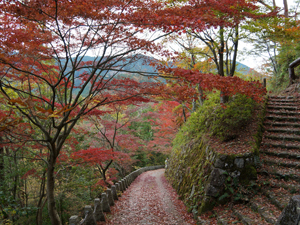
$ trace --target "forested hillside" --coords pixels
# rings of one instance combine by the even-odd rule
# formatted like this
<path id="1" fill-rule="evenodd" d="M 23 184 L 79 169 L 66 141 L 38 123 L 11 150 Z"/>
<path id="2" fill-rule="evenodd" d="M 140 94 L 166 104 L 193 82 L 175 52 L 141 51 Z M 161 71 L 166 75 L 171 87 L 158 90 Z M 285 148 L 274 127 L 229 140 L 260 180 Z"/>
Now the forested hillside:
<path id="1" fill-rule="evenodd" d="M 238 193 L 238 200 L 247 202 L 248 191 L 264 184 L 255 182 L 260 164 L 259 143 L 261 139 L 265 105 L 270 92 L 277 93 L 283 90 L 289 90 L 284 94 L 297 98 L 298 61 L 289 66 L 299 55 L 299 38 L 298 1 L 280 6 L 277 1 L 261 0 L 201 0 L 133 1 L 34 0 L 28 1 L 6 0 L 0 2 L 0 216 L 0 223 L 13 224 L 61 225 L 68 223 L 69 217 L 82 211 L 83 207 L 129 173 L 144 166 L 162 165 L 168 157 L 168 167 L 166 174 L 190 211 L 197 215 L 212 210 L 214 206 L 229 202 L 234 205 Z M 257 57 L 260 68 L 249 68 L 238 62 L 252 55 Z M 220 183 L 209 177 L 210 173 L 217 173 L 224 182 Z M 246 189 L 232 189 L 229 185 L 236 184 L 238 179 Z M 266 88 L 262 82 L 263 78 L 268 81 Z M 290 76 L 288 70 L 296 72 Z M 240 46 L 247 45 L 248 51 Z M 285 112 L 291 109 L 278 109 Z"/>

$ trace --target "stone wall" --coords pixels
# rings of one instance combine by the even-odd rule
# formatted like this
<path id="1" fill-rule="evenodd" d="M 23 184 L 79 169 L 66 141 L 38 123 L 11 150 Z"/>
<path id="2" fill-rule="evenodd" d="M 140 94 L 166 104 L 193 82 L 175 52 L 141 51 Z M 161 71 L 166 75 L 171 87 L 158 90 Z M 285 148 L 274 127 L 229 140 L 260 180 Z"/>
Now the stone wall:
<path id="1" fill-rule="evenodd" d="M 249 152 L 242 154 L 224 154 L 218 153 L 217 149 L 211 149 L 209 136 L 195 134 L 189 138 L 191 139 L 178 147 L 172 149 L 172 152 L 168 162 L 168 166 L 166 170 L 166 176 L 181 198 L 187 206 L 189 211 L 194 214 L 195 218 L 202 213 L 212 209 L 216 205 L 231 200 L 233 190 L 234 186 L 253 184 L 257 176 L 256 167 L 260 165 L 259 158 L 259 148 L 263 131 L 263 122 L 265 110 L 264 108 L 258 116 L 258 120 L 256 132 L 253 136 L 253 140 Z"/>
<path id="2" fill-rule="evenodd" d="M 220 154 L 211 149 L 204 138 L 201 139 L 188 146 L 184 146 L 180 151 L 173 151 L 166 170 L 166 174 L 173 186 L 177 191 L 181 198 L 189 208 L 189 210 L 195 214 L 198 214 L 212 209 L 217 204 L 225 200 L 220 198 L 226 191 L 226 185 L 231 185 L 233 181 L 243 184 L 249 184 L 251 181 L 256 179 L 256 166 L 259 162 L 259 157 L 255 152 L 242 155 L 232 155 Z"/>

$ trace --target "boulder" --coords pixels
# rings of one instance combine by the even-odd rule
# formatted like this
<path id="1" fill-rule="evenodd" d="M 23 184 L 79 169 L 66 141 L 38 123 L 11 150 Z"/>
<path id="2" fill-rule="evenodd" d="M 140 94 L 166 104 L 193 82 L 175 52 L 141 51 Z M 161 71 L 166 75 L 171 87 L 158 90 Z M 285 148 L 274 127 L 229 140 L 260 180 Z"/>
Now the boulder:
<path id="1" fill-rule="evenodd" d="M 277 221 L 276 224 L 277 225 L 300 225 L 300 195 L 296 195 L 298 196 L 293 196 L 290 200 L 288 204 L 284 209 Z"/>

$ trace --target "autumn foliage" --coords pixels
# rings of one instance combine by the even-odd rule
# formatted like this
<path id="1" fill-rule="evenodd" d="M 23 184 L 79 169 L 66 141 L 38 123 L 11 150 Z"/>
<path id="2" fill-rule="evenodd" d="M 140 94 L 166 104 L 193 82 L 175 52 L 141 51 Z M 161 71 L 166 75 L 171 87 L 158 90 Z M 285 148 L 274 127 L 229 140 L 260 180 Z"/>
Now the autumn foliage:
<path id="1" fill-rule="evenodd" d="M 238 93 L 240 93 L 252 98 L 258 102 L 263 100 L 263 97 L 266 93 L 266 89 L 257 81 L 253 82 L 245 81 L 240 78 L 236 77 L 224 77 L 217 75 L 209 73 L 210 74 L 204 74 L 197 70 L 190 70 L 179 68 L 173 69 L 166 69 L 165 72 L 172 75 L 172 77 L 177 81 L 166 88 L 171 92 L 176 92 L 176 96 L 182 100 L 187 100 L 193 98 L 198 98 L 196 94 L 198 91 L 189 87 L 193 86 L 198 85 L 205 91 L 210 91 L 217 90 L 222 91 L 224 95 L 232 96 Z"/>
<path id="2" fill-rule="evenodd" d="M 163 82 L 139 82 L 122 75 L 129 73 L 126 66 L 131 65 L 139 59 L 141 53 L 170 56 L 157 41 L 173 32 L 183 33 L 189 30 L 200 32 L 208 28 L 233 27 L 245 20 L 265 16 L 258 13 L 255 1 L 241 0 L 168 1 L 142 0 L 125 1 L 117 0 L 93 0 L 89 1 L 79 0 L 37 0 L 23 1 L 8 0 L 0 2 L 0 99 L 1 103 L 0 112 L 0 150 L 5 145 L 12 148 L 25 147 L 31 154 L 29 158 L 42 163 L 43 176 L 41 180 L 38 224 L 42 223 L 41 212 L 47 200 L 49 216 L 52 224 L 58 225 L 63 224 L 56 209 L 55 182 L 59 177 L 60 171 L 64 171 L 72 165 L 66 165 L 72 161 L 99 167 L 104 175 L 112 163 L 116 163 L 115 168 L 130 161 L 130 152 L 147 146 L 158 151 L 170 150 L 170 143 L 179 127 L 185 120 L 189 113 L 184 110 L 198 97 L 200 88 L 205 91 L 221 90 L 224 95 L 232 95 L 242 93 L 258 101 L 266 91 L 257 83 L 246 82 L 234 77 L 222 77 L 217 75 L 202 73 L 198 70 L 158 67 L 159 73 L 149 73 L 138 70 L 130 72 L 135 75 L 150 76 L 154 75 L 169 79 L 166 86 Z M 151 122 L 156 132 L 154 138 L 146 144 L 130 131 L 128 116 L 123 113 L 133 105 L 138 105 L 160 99 L 169 100 L 165 105 L 155 105 Z M 84 120 L 88 124 L 98 125 L 96 136 L 102 143 L 91 143 L 90 147 L 77 149 L 79 133 L 90 134 L 91 130 L 79 130 L 76 126 Z M 35 174 L 33 168 L 28 168 L 28 172 L 23 174 L 24 179 Z M 91 54 L 95 57 L 91 60 L 86 60 L 86 56 Z M 111 170 L 112 177 L 116 171 Z M 43 192 L 46 186 L 48 191 Z"/>

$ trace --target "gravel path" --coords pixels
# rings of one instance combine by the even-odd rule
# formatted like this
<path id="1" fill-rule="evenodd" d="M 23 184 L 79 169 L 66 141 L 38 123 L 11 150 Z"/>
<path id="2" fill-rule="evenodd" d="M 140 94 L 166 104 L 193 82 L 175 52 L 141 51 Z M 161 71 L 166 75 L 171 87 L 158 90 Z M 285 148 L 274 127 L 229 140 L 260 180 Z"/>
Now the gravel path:
<path id="1" fill-rule="evenodd" d="M 119 201 L 114 202 L 117 204 L 112 208 L 112 215 L 106 215 L 107 222 L 102 224 L 120 224 L 143 225 L 155 225 L 153 224 L 162 225 L 187 225 L 196 224 L 191 215 L 186 213 L 186 209 L 182 201 L 178 200 L 178 197 L 175 191 L 167 181 L 164 176 L 164 169 L 158 169 L 160 170 L 149 171 L 140 175 L 122 195 Z"/>

